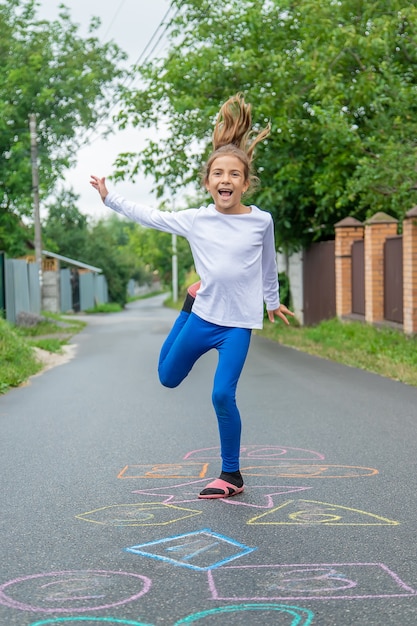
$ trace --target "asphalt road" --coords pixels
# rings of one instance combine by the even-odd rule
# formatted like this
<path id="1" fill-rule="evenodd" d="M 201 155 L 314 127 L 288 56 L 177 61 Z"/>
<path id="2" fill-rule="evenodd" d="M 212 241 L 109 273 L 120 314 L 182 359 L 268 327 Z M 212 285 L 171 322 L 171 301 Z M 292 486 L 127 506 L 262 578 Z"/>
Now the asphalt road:
<path id="1" fill-rule="evenodd" d="M 176 315 L 158 297 L 132 304 L 121 314 L 88 317 L 88 327 L 73 339 L 77 346 L 75 358 L 0 398 L 1 524 L 0 626 L 80 625 L 181 625 L 373 626 L 417 625 L 417 517 L 416 494 L 417 389 L 320 359 L 254 337 L 237 393 L 243 421 L 242 470 L 247 490 L 231 500 L 198 501 L 197 492 L 220 472 L 217 425 L 211 405 L 211 385 L 217 354 L 205 355 L 181 386 L 173 391 L 160 386 L 156 372 L 159 349 Z"/>

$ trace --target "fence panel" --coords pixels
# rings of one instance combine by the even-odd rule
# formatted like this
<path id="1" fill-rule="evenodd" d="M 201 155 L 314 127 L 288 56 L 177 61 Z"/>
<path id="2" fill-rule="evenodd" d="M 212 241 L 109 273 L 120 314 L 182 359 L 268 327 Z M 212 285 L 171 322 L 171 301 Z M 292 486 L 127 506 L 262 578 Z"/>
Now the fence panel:
<path id="1" fill-rule="evenodd" d="M 352 288 L 352 313 L 363 316 L 365 316 L 365 274 L 364 251 L 364 240 L 362 239 L 353 242 L 352 247 L 352 274 L 351 278 Z"/>
<path id="2" fill-rule="evenodd" d="M 335 265 L 335 241 L 327 241 L 314 244 L 304 252 L 303 267 L 304 316 L 304 325 L 311 325 L 318 324 L 321 320 L 330 319 L 336 316 L 336 288 Z"/>
<path id="3" fill-rule="evenodd" d="M 391 237 L 386 239 L 384 247 L 384 319 L 402 324 L 403 322 L 403 268 L 402 245 L 402 235 Z"/>
<path id="4" fill-rule="evenodd" d="M 94 308 L 95 304 L 94 297 L 95 292 L 94 287 L 94 275 L 91 272 L 81 273 L 79 275 L 80 310 L 83 311 L 89 309 Z"/>
<path id="5" fill-rule="evenodd" d="M 71 276 L 71 272 L 69 268 L 65 268 L 60 270 L 60 304 L 61 312 L 65 313 L 73 310 L 72 293 Z"/>
<path id="6" fill-rule="evenodd" d="M 36 262 L 32 263 L 27 263 L 27 267 L 29 290 L 29 311 L 35 314 L 40 315 L 42 306 L 42 296 L 40 280 L 40 274 L 39 263 Z"/>
<path id="7" fill-rule="evenodd" d="M 94 295 L 96 304 L 107 303 L 108 301 L 108 297 L 107 282 L 105 276 L 102 274 L 95 274 L 94 279 Z"/>

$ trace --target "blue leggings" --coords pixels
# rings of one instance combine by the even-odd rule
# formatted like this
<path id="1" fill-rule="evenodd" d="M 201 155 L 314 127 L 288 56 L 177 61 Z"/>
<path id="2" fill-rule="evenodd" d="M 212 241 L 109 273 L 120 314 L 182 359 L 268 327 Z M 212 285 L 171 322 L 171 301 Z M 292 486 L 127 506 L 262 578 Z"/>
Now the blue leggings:
<path id="1" fill-rule="evenodd" d="M 217 418 L 220 437 L 222 464 L 222 471 L 231 472 L 239 470 L 239 462 L 241 427 L 241 419 L 236 403 L 236 390 L 238 381 L 244 365 L 250 344 L 251 330 L 247 329 L 221 326 L 205 321 L 193 313 L 181 311 L 161 349 L 158 370 L 160 382 L 165 386 L 173 388 L 179 385 L 189 373 L 198 358 L 211 349 L 217 349 L 219 356 L 218 364 L 215 372 L 212 399 Z"/>

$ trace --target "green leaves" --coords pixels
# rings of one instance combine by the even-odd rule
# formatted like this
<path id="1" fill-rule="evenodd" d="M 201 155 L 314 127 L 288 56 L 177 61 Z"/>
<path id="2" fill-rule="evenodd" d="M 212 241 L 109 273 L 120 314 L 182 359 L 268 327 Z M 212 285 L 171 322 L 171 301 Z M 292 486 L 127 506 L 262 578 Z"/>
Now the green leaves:
<path id="1" fill-rule="evenodd" d="M 119 66 L 125 55 L 113 44 L 101 44 L 94 34 L 94 21 L 87 39 L 79 38 L 78 27 L 72 24 L 68 12 L 64 9 L 56 21 L 48 22 L 37 19 L 35 0 L 6 0 L 0 4 L 0 233 L 7 212 L 20 216 L 31 214 L 32 193 L 28 115 L 35 113 L 37 117 L 40 192 L 42 198 L 48 195 L 63 172 L 75 159 L 80 131 L 90 129 L 108 112 L 118 80 L 124 76 Z M 9 250 L 9 238 L 0 236 L 0 248 Z"/>
<path id="2" fill-rule="evenodd" d="M 363 221 L 372 212 L 383 210 L 399 218 L 416 202 L 417 80 L 417 9 L 415 2 L 395 0 L 353 0 L 348 3 L 329 0 L 234 0 L 218 5 L 199 0 L 185 0 L 174 3 L 178 8 L 169 28 L 169 50 L 165 57 L 138 69 L 145 86 L 126 98 L 128 106 L 120 121 L 124 125 L 148 126 L 162 119 L 165 132 L 146 150 L 119 167 L 119 176 L 127 176 L 131 166 L 156 176 L 160 191 L 178 188 L 192 178 L 199 184 L 198 171 L 209 150 L 214 119 L 221 103 L 236 91 L 243 91 L 247 101 L 252 102 L 255 123 L 262 127 L 269 119 L 272 124 L 272 136 L 257 151 L 256 165 L 261 173 L 261 187 L 254 201 L 274 215 L 278 245 L 293 249 L 332 235 L 334 223 L 350 214 Z"/>

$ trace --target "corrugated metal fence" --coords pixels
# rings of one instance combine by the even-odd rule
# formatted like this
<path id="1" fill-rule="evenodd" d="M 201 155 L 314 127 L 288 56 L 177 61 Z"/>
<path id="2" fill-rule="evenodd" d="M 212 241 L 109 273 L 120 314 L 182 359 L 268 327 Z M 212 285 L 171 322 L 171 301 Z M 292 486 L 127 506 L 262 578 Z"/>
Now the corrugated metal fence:
<path id="1" fill-rule="evenodd" d="M 43 307 L 39 263 L 18 259 L 9 259 L 0 254 L 0 313 L 5 312 L 5 318 L 10 322 L 15 324 L 19 313 L 26 312 L 39 315 Z M 108 288 L 106 279 L 104 275 L 91 272 L 80 273 L 76 270 L 71 270 L 66 268 L 53 272 L 47 272 L 43 274 L 55 274 L 57 289 L 57 307 L 53 309 L 64 313 L 75 310 L 86 310 L 92 308 L 98 304 L 108 302 Z M 74 292 L 74 284 L 79 285 L 79 301 Z M 74 299 L 78 300 L 74 308 Z"/>

